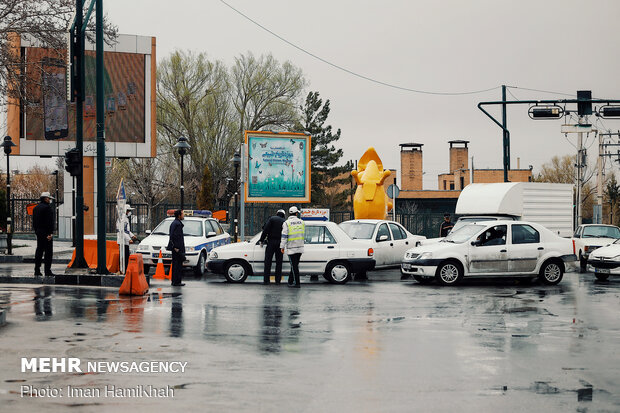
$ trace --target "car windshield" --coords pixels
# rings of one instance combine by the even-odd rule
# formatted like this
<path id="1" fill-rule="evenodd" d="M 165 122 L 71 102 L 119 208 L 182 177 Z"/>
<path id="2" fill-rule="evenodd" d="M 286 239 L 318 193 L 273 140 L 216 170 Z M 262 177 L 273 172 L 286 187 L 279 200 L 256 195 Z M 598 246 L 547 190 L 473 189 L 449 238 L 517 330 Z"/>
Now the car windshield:
<path id="1" fill-rule="evenodd" d="M 496 218 L 484 217 L 472 217 L 470 218 L 459 218 L 459 219 L 456 223 L 451 231 L 452 232 L 454 232 L 461 228 L 474 222 L 480 222 L 497 220 Z"/>
<path id="2" fill-rule="evenodd" d="M 371 239 L 375 228 L 375 224 L 366 222 L 359 222 L 350 221 L 339 224 L 340 228 L 352 239 Z"/>
<path id="3" fill-rule="evenodd" d="M 184 226 L 183 229 L 184 236 L 192 236 L 199 237 L 203 236 L 202 227 L 202 221 L 192 220 L 184 220 L 183 223 Z M 154 229 L 153 234 L 158 235 L 169 235 L 171 223 L 175 220 L 171 219 L 167 219 L 163 221 Z"/>
<path id="4" fill-rule="evenodd" d="M 445 242 L 458 243 L 463 243 L 470 239 L 474 235 L 484 228 L 486 227 L 482 225 L 468 224 L 455 231 L 453 231 L 446 237 L 441 241 Z"/>
<path id="5" fill-rule="evenodd" d="M 616 227 L 610 226 L 586 226 L 583 230 L 582 238 L 597 237 L 602 237 L 618 239 L 620 238 L 620 229 Z"/>

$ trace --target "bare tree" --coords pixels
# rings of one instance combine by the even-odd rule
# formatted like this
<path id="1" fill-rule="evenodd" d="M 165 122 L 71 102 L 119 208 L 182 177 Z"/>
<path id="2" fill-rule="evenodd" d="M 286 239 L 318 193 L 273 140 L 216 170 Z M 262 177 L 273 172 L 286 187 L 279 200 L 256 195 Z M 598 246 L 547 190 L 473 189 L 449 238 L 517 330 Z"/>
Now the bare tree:
<path id="1" fill-rule="evenodd" d="M 20 99 L 22 104 L 28 104 L 26 91 L 30 88 L 24 82 L 40 82 L 35 76 L 23 76 L 26 71 L 38 73 L 42 70 L 41 61 L 27 63 L 36 67 L 25 67 L 19 52 L 19 40 L 21 36 L 27 36 L 41 46 L 48 49 L 50 54 L 64 61 L 66 51 L 65 36 L 75 14 L 75 0 L 0 0 L 0 95 L 16 99 Z M 117 29 L 104 18 L 106 37 L 108 43 L 113 42 L 116 36 Z M 94 19 L 90 19 L 88 37 L 93 40 Z"/>

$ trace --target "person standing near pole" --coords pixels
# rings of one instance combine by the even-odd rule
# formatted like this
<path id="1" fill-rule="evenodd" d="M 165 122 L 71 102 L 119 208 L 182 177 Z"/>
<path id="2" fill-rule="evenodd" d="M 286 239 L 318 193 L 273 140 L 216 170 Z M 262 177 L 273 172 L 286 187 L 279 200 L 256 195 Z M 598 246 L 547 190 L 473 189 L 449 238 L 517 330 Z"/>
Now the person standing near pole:
<path id="1" fill-rule="evenodd" d="M 119 217 L 119 221 L 117 221 L 117 242 L 119 246 L 119 252 L 122 247 L 124 254 L 124 265 L 123 270 L 126 271 L 128 264 L 129 257 L 130 253 L 130 249 L 129 244 L 133 243 L 138 238 L 130 231 L 130 217 L 134 209 L 128 204 L 124 206 L 125 212 Z"/>
<path id="2" fill-rule="evenodd" d="M 183 262 L 185 259 L 185 249 L 183 229 L 184 226 L 182 222 L 184 218 L 184 214 L 182 210 L 175 210 L 174 213 L 175 218 L 170 227 L 169 236 L 169 243 L 167 249 L 172 252 L 172 256 L 171 273 L 172 271 L 171 282 L 172 286 L 182 286 L 186 285 L 182 281 Z"/>
<path id="3" fill-rule="evenodd" d="M 446 237 L 452 229 L 454 226 L 450 219 L 450 214 L 445 212 L 444 217 L 444 222 L 441 223 L 440 227 L 439 236 L 442 237 Z"/>
<path id="4" fill-rule="evenodd" d="M 299 217 L 300 210 L 295 206 L 289 207 L 289 216 L 282 226 L 282 232 L 280 246 L 282 253 L 288 255 L 291 265 L 291 273 L 288 280 L 288 285 L 296 288 L 300 288 L 300 283 L 299 264 L 301 256 L 304 251 L 305 225 L 303 221 Z"/>
<path id="5" fill-rule="evenodd" d="M 276 260 L 275 279 L 275 283 L 280 284 L 281 280 L 283 255 L 280 248 L 282 229 L 283 224 L 285 220 L 285 211 L 281 209 L 277 211 L 276 215 L 269 218 L 264 227 L 260 239 L 261 244 L 266 241 L 267 243 L 265 250 L 264 265 L 264 279 L 263 284 L 269 284 L 270 282 L 271 268 L 273 256 L 275 253 Z"/>
<path id="6" fill-rule="evenodd" d="M 50 204 L 51 197 L 49 192 L 43 192 L 40 197 L 40 203 L 33 209 L 33 228 L 36 234 L 37 244 L 35 254 L 35 267 L 34 276 L 42 276 L 40 269 L 44 254 L 44 272 L 45 276 L 55 276 L 51 270 L 53 247 L 54 217 L 54 212 Z"/>

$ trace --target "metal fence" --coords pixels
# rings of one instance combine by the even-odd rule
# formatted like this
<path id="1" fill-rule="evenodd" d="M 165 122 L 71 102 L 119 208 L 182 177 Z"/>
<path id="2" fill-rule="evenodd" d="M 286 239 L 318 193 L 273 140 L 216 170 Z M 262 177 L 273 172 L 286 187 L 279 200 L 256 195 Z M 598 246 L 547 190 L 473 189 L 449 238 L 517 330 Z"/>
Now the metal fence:
<path id="1" fill-rule="evenodd" d="M 147 230 L 151 230 L 167 216 L 167 211 L 180 208 L 180 204 L 170 203 L 164 203 L 153 207 L 149 209 L 147 204 L 131 203 L 134 210 L 132 215 L 132 231 L 137 234 L 143 236 Z M 395 220 L 400 223 L 409 231 L 414 234 L 423 235 L 429 238 L 437 237 L 439 233 L 439 228 L 443 219 L 443 213 L 425 212 L 419 213 L 397 213 Z M 296 204 L 245 204 L 245 236 L 252 236 L 261 231 L 264 224 L 270 216 L 274 215 L 278 209 L 283 209 L 287 212 L 289 207 Z M 13 227 L 15 233 L 32 233 L 32 216 L 28 215 L 26 206 L 31 203 L 38 203 L 39 199 L 23 199 L 11 198 L 11 204 L 13 215 Z M 107 200 L 106 205 L 106 233 L 116 233 L 117 212 L 115 200 Z M 337 223 L 349 220 L 354 218 L 352 210 L 330 211 L 330 220 Z M 218 209 L 227 209 L 229 220 L 234 217 L 234 206 L 220 205 Z M 186 204 L 184 209 L 195 209 L 195 204 Z M 389 219 L 393 219 L 391 213 Z M 52 207 L 56 207 L 52 202 Z"/>

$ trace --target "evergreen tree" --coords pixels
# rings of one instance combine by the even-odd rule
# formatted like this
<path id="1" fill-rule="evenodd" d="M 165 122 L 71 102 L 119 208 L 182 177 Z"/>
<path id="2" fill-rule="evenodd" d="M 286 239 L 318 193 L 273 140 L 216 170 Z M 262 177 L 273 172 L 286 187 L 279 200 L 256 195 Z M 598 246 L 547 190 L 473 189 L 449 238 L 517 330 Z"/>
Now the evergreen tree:
<path id="1" fill-rule="evenodd" d="M 345 166 L 336 166 L 343 156 L 343 150 L 335 148 L 333 144 L 339 140 L 341 136 L 340 128 L 333 134 L 332 125 L 325 125 L 330 111 L 330 100 L 322 101 L 318 92 L 309 92 L 306 98 L 304 106 L 300 107 L 301 113 L 301 120 L 295 127 L 311 135 L 311 196 L 313 204 L 329 208 L 340 207 L 346 204 L 350 190 L 349 186 L 350 178 L 347 173 L 352 167 L 348 162 Z"/>
<path id="2" fill-rule="evenodd" d="M 196 200 L 198 209 L 204 209 L 213 211 L 214 205 L 213 180 L 210 169 L 207 164 L 203 171 L 200 188 L 197 195 L 197 200 Z"/>

